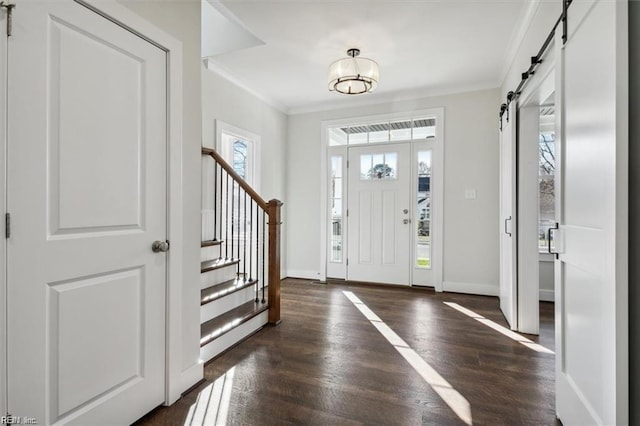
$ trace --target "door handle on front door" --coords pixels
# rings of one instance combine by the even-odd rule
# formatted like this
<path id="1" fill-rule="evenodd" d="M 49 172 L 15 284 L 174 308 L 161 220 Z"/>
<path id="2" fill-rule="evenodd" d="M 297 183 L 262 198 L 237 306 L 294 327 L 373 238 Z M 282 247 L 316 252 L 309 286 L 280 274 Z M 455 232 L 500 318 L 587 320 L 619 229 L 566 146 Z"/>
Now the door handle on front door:
<path id="1" fill-rule="evenodd" d="M 169 250 L 170 245 L 168 240 L 162 241 L 158 240 L 153 242 L 152 247 L 152 251 L 156 253 L 161 252 L 168 252 Z"/>

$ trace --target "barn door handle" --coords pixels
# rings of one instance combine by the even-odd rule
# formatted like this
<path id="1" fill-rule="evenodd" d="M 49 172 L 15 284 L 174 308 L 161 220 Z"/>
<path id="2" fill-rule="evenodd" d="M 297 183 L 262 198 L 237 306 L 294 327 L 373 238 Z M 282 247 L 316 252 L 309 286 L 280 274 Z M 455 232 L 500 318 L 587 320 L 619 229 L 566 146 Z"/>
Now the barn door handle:
<path id="1" fill-rule="evenodd" d="M 507 222 L 512 220 L 512 217 L 510 216 L 507 218 L 505 218 L 504 223 L 504 233 L 510 236 L 511 238 L 512 234 L 511 232 L 508 232 Z"/>
<path id="2" fill-rule="evenodd" d="M 553 254 L 554 254 L 556 259 L 558 259 L 559 255 L 559 253 L 552 251 L 552 231 L 554 230 L 558 230 L 559 228 L 559 223 L 556 222 L 553 227 L 548 228 L 547 233 L 548 253 Z"/>
<path id="3" fill-rule="evenodd" d="M 164 252 L 168 252 L 169 250 L 170 245 L 168 240 L 162 241 L 158 240 L 153 242 L 152 247 L 152 251 L 155 253 Z"/>

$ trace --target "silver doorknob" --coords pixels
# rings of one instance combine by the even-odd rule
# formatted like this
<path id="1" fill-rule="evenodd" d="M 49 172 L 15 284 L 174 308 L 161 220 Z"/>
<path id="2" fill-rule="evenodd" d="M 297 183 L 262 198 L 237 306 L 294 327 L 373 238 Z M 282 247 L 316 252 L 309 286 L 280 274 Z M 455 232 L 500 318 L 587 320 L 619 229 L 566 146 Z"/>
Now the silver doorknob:
<path id="1" fill-rule="evenodd" d="M 162 241 L 158 240 L 153 242 L 152 247 L 152 251 L 156 253 L 161 252 L 165 252 L 169 251 L 169 247 L 170 247 L 169 241 Z"/>

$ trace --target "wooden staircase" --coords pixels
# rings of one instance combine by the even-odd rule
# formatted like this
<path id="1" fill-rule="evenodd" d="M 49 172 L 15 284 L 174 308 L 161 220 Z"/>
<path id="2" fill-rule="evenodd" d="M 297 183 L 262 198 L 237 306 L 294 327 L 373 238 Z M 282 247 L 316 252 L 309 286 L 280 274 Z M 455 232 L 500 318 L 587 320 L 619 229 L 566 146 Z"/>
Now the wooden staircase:
<path id="1" fill-rule="evenodd" d="M 282 204 L 279 200 L 264 201 L 213 149 L 202 148 L 203 160 L 203 240 L 201 244 L 201 353 L 200 357 L 205 363 L 267 325 L 280 323 L 280 212 Z"/>

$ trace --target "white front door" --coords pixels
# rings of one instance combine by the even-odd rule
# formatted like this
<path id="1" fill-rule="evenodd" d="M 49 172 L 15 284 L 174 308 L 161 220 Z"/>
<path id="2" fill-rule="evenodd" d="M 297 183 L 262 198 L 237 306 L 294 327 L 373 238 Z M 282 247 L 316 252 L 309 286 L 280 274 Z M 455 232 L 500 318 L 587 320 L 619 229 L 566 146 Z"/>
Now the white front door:
<path id="1" fill-rule="evenodd" d="M 165 401 L 165 303 L 167 254 L 151 252 L 153 240 L 165 240 L 167 229 L 166 167 L 167 133 L 166 53 L 162 50 L 81 4 L 66 0 L 51 2 L 18 2 L 13 14 L 13 35 L 9 38 L 8 121 L 8 210 L 11 214 L 11 233 L 8 246 L 8 409 L 12 415 L 36 418 L 39 423 L 128 424 Z"/>
<path id="2" fill-rule="evenodd" d="M 502 129 L 500 133 L 500 230 L 500 307 L 511 329 L 517 330 L 517 271 L 516 262 L 517 258 L 516 187 L 516 151 L 515 147 L 516 139 L 516 106 L 514 101 L 502 117 Z"/>
<path id="3" fill-rule="evenodd" d="M 348 187 L 348 257 L 347 276 L 348 280 L 403 285 L 410 285 L 412 213 L 411 190 L 412 168 L 410 143 L 384 145 L 349 147 Z"/>
<path id="4" fill-rule="evenodd" d="M 568 40 L 563 50 L 564 70 L 562 81 L 561 111 L 564 128 L 560 185 L 561 203 L 560 232 L 556 232 L 556 247 L 560 254 L 556 264 L 556 408 L 558 416 L 564 425 L 623 425 L 629 423 L 628 308 L 628 208 L 628 140 L 627 131 L 628 127 L 627 2 L 596 1 L 592 2 L 574 2 L 569 9 L 568 20 L 569 25 Z"/>

